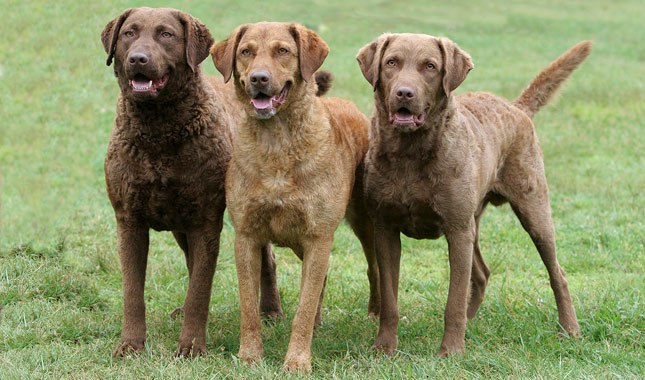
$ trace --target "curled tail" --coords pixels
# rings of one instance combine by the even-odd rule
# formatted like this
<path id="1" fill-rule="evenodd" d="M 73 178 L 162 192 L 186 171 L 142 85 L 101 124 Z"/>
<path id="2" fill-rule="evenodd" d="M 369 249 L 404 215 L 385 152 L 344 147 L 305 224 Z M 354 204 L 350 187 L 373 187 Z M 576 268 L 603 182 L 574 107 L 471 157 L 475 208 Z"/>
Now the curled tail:
<path id="1" fill-rule="evenodd" d="M 521 109 L 531 118 L 539 109 L 548 103 L 561 85 L 571 74 L 587 57 L 591 51 L 592 41 L 582 41 L 572 47 L 554 61 L 537 75 L 530 84 L 513 103 L 516 106 Z"/>
<path id="2" fill-rule="evenodd" d="M 333 79 L 333 75 L 327 71 L 319 71 L 315 73 L 315 81 L 318 87 L 317 89 L 316 96 L 322 96 L 328 92 L 331 87 Z"/>

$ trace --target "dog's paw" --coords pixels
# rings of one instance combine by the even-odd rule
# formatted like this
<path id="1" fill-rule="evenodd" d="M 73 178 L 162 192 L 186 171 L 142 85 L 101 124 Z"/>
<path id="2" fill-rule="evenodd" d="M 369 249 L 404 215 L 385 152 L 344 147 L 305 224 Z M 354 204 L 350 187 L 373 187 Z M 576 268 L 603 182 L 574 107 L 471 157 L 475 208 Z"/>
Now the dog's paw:
<path id="1" fill-rule="evenodd" d="M 262 321 L 269 325 L 274 325 L 278 323 L 284 319 L 285 317 L 284 312 L 280 309 L 278 310 L 266 311 L 262 311 L 261 313 Z"/>
<path id="2" fill-rule="evenodd" d="M 183 307 L 177 307 L 179 308 L 175 308 L 169 315 L 172 320 L 175 320 L 183 316 L 184 312 Z"/>
<path id="3" fill-rule="evenodd" d="M 448 345 L 449 344 L 443 343 L 442 344 L 436 356 L 439 358 L 445 358 L 451 355 L 458 354 L 464 354 L 465 350 L 465 343 L 461 342 L 463 343 L 456 343 Z"/>
<path id="4" fill-rule="evenodd" d="M 262 360 L 263 354 L 262 349 L 249 349 L 241 347 L 238 353 L 238 357 L 240 361 L 250 364 L 258 363 Z"/>
<path id="5" fill-rule="evenodd" d="M 202 338 L 202 340 L 196 338 L 189 341 L 185 340 L 180 340 L 175 356 L 179 358 L 194 358 L 205 355 L 206 351 L 205 343 Z"/>
<path id="6" fill-rule="evenodd" d="M 130 354 L 135 354 L 140 352 L 144 349 L 145 343 L 145 339 L 123 339 L 117 346 L 112 353 L 114 357 L 124 357 Z"/>
<path id="7" fill-rule="evenodd" d="M 370 318 L 374 317 L 372 318 L 378 319 L 380 314 L 380 302 L 377 300 L 373 300 L 371 298 L 368 304 L 368 315 Z"/>
<path id="8" fill-rule="evenodd" d="M 566 324 L 561 323 L 562 328 L 567 337 L 576 339 L 582 337 L 582 334 L 579 325 L 576 321 Z"/>
<path id="9" fill-rule="evenodd" d="M 398 343 L 398 339 L 396 335 L 393 336 L 379 335 L 375 341 L 373 347 L 376 351 L 381 352 L 387 355 L 392 355 L 395 353 Z"/>
<path id="10" fill-rule="evenodd" d="M 311 367 L 311 359 L 310 355 L 305 354 L 293 355 L 288 354 L 283 365 L 283 370 L 291 372 L 297 372 L 310 373 L 312 368 Z"/>

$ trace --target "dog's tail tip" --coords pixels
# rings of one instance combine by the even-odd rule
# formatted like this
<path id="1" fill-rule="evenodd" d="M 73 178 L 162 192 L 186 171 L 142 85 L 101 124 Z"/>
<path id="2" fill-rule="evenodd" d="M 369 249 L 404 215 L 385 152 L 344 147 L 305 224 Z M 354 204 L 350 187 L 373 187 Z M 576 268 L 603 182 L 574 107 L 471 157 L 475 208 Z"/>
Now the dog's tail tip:
<path id="1" fill-rule="evenodd" d="M 591 52 L 593 43 L 590 39 L 578 43 L 573 46 L 545 68 L 536 76 L 530 84 L 513 103 L 531 117 L 536 113 L 551 100 L 559 88 L 579 65 L 588 57 Z"/>
<path id="2" fill-rule="evenodd" d="M 332 73 L 322 70 L 315 73 L 315 81 L 317 85 L 317 89 L 316 96 L 322 96 L 328 92 L 331 87 L 334 78 Z"/>

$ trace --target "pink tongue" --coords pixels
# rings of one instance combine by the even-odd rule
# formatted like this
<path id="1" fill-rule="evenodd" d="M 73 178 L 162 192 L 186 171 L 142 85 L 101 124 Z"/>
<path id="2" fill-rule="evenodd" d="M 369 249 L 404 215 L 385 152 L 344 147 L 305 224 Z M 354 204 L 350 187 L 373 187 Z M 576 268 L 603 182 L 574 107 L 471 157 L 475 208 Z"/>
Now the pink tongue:
<path id="1" fill-rule="evenodd" d="M 412 114 L 406 114 L 398 113 L 398 111 L 395 115 L 395 120 L 401 122 L 412 122 L 414 117 Z"/>
<path id="2" fill-rule="evenodd" d="M 272 106 L 271 98 L 267 97 L 260 97 L 262 98 L 257 98 L 251 99 L 251 102 L 256 109 L 260 109 L 261 110 L 266 109 Z"/>

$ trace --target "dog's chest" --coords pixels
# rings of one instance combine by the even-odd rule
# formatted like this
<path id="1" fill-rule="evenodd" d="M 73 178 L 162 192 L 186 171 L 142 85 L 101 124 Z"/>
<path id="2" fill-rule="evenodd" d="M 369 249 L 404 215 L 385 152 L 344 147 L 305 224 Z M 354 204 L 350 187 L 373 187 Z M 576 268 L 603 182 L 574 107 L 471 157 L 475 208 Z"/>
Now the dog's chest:
<path id="1" fill-rule="evenodd" d="M 214 219 L 214 211 L 223 204 L 223 195 L 224 173 L 216 169 L 219 165 L 207 163 L 200 168 L 194 160 L 194 155 L 161 156 L 152 158 L 142 154 L 135 159 L 108 160 L 107 169 L 108 188 L 115 207 L 121 210 L 123 217 L 143 223 L 156 230 L 188 230 Z"/>
<path id="2" fill-rule="evenodd" d="M 333 231 L 341 221 L 345 211 L 349 190 L 347 182 L 330 177 L 327 169 L 321 167 L 314 171 L 306 170 L 305 174 L 301 169 L 266 164 L 263 168 L 254 171 L 253 175 L 233 169 L 229 173 L 228 193 L 229 199 L 229 209 L 236 223 L 236 228 L 240 228 L 251 234 L 273 242 L 279 245 L 291 247 L 298 246 L 302 239 L 306 239 L 313 234 Z"/>
<path id="3" fill-rule="evenodd" d="M 401 201 L 397 202 L 393 201 L 389 202 L 383 202 L 379 207 L 378 212 L 385 220 L 389 224 L 396 227 L 407 236 L 418 239 L 436 239 L 443 235 L 441 228 L 442 219 L 433 206 L 427 199 L 421 199 L 410 197 L 406 197 L 407 194 L 402 194 Z"/>
<path id="4" fill-rule="evenodd" d="M 443 221 L 440 196 L 435 190 L 438 186 L 439 178 L 429 177 L 425 174 L 412 170 L 402 170 L 403 167 L 390 171 L 377 171 L 368 166 L 367 185 L 369 207 L 374 208 L 377 215 L 391 226 L 395 227 L 408 236 L 419 239 L 424 238 L 434 239 L 442 236 L 441 225 Z"/>

